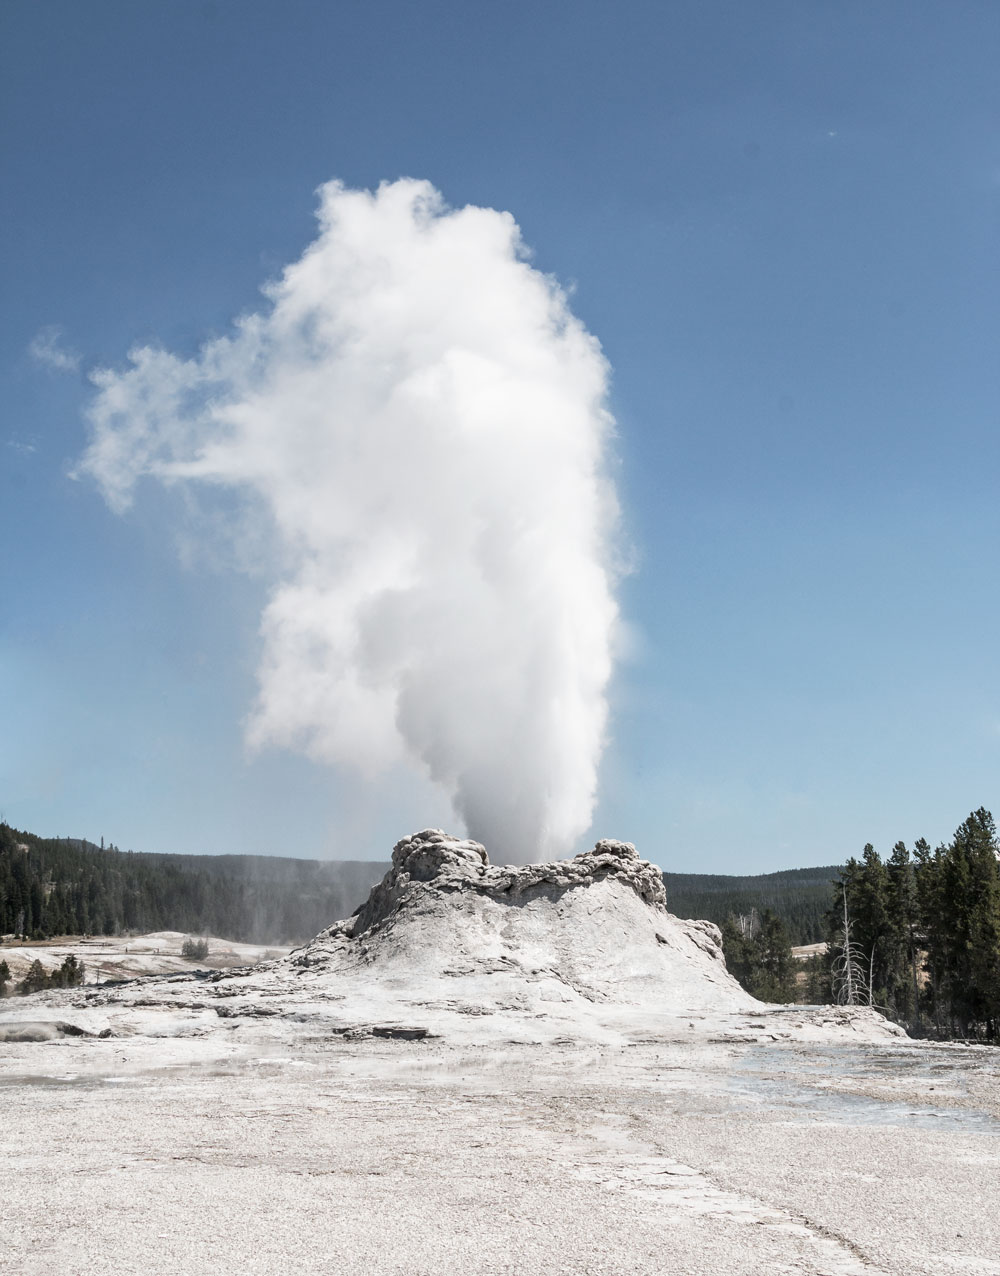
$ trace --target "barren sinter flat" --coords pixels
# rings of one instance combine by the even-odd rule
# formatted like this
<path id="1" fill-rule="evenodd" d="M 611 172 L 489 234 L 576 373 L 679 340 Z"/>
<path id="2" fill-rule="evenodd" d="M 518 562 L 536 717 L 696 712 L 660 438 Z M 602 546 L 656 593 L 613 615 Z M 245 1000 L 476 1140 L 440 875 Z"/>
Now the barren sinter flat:
<path id="1" fill-rule="evenodd" d="M 482 846 L 428 829 L 396 845 L 392 869 L 359 913 L 282 959 L 241 969 L 181 973 L 7 1001 L 0 1010 L 5 1175 L 0 1270 L 35 1273 L 438 1273 L 816 1273 L 1000 1273 L 1000 1101 L 997 1054 L 984 1048 L 913 1043 L 871 1010 L 762 1006 L 727 975 L 714 926 L 677 920 L 667 912 L 659 873 L 625 843 L 605 842 L 572 861 L 523 867 L 490 865 Z"/>

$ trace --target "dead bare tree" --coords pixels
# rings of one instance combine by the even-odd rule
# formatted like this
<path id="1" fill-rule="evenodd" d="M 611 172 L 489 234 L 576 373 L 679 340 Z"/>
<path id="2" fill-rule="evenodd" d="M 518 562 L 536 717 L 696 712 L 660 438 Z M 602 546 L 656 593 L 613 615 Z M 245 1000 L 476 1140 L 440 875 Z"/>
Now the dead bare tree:
<path id="1" fill-rule="evenodd" d="M 834 946 L 835 955 L 832 966 L 832 979 L 834 995 L 839 1005 L 872 1005 L 870 980 L 866 975 L 862 952 L 852 941 L 846 889 L 846 885 L 843 889 L 843 926 Z"/>
<path id="2" fill-rule="evenodd" d="M 747 939 L 752 939 L 756 935 L 760 928 L 760 923 L 756 908 L 752 907 L 749 914 L 739 914 L 737 918 L 737 924 L 742 938 Z"/>

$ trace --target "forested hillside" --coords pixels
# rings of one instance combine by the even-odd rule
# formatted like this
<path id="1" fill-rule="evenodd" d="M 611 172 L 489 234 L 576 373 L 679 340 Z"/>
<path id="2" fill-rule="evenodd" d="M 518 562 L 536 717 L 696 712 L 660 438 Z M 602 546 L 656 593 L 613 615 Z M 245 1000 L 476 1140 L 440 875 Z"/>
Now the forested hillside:
<path id="1" fill-rule="evenodd" d="M 114 934 L 172 929 L 262 944 L 300 943 L 340 918 L 352 914 L 388 865 L 357 861 L 324 862 L 264 856 L 193 856 L 123 852 L 113 846 L 102 848 L 80 839 L 46 839 L 0 824 L 0 934 L 18 933 L 37 938 L 59 934 Z"/>
<path id="2" fill-rule="evenodd" d="M 819 942 L 826 937 L 825 917 L 830 903 L 831 885 L 842 871 L 838 865 L 815 868 L 786 870 L 757 876 L 739 876 L 663 873 L 669 910 L 680 917 L 709 920 L 722 927 L 729 918 L 769 911 L 783 923 L 792 944 L 801 945 Z"/>

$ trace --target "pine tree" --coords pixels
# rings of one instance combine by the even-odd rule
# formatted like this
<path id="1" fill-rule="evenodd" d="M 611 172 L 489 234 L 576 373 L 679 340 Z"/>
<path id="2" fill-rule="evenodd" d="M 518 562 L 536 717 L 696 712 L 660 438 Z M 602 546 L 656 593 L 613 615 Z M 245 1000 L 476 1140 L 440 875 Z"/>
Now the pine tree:
<path id="1" fill-rule="evenodd" d="M 728 919 L 722 928 L 723 946 L 728 970 L 747 992 L 763 1001 L 786 1003 L 794 1000 L 796 993 L 796 967 L 787 930 L 779 918 L 769 910 L 764 910 L 759 920 L 748 916 Z"/>
<path id="2" fill-rule="evenodd" d="M 780 919 L 768 909 L 762 914 L 759 934 L 756 938 L 759 972 L 757 987 L 754 995 L 765 1001 L 787 1003 L 796 1000 L 796 966 L 787 931 Z"/>
<path id="3" fill-rule="evenodd" d="M 903 1022 L 913 1022 L 919 1031 L 920 1020 L 919 987 L 917 966 L 918 942 L 917 935 L 919 918 L 915 870 L 905 843 L 900 841 L 895 844 L 887 866 L 888 882 L 888 915 L 890 929 L 888 939 L 892 961 L 888 997 L 894 1016 Z"/>
<path id="4" fill-rule="evenodd" d="M 23 995 L 28 995 L 42 990 L 49 986 L 49 979 L 39 959 L 35 959 L 31 964 L 24 978 L 18 986 L 18 992 Z"/>
<path id="5" fill-rule="evenodd" d="M 921 838 L 914 845 L 915 877 L 919 929 L 918 938 L 924 952 L 924 967 L 927 977 L 923 1001 L 939 1036 L 943 1034 L 946 1009 L 946 998 L 944 994 L 944 973 L 947 963 L 948 939 L 940 902 L 942 874 L 941 867 L 945 849 L 942 845 L 933 851 L 925 839 Z"/>
<path id="6" fill-rule="evenodd" d="M 826 952 L 818 952 L 811 955 L 805 963 L 806 982 L 805 987 L 805 1003 L 811 1005 L 831 1004 L 834 1000 L 829 958 Z"/>
<path id="7" fill-rule="evenodd" d="M 965 1034 L 996 1036 L 997 1020 L 1000 1015 L 1000 875 L 996 829 L 990 813 L 981 807 L 960 826 L 944 857 L 940 901 L 951 938 L 946 969 L 952 1020 Z"/>

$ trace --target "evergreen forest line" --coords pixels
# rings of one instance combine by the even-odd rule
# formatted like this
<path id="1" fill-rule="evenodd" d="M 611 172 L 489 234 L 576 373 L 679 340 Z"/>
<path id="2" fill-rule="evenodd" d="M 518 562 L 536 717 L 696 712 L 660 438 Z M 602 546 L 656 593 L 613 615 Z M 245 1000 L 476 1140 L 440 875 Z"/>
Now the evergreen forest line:
<path id="1" fill-rule="evenodd" d="M 781 917 L 770 911 L 733 914 L 722 925 L 728 967 L 748 991 L 764 1000 L 871 1005 L 917 1036 L 997 1042 L 1000 1038 L 1000 844 L 992 814 L 981 807 L 961 824 L 950 842 L 932 849 L 925 839 L 917 840 L 911 853 L 904 842 L 897 842 L 886 861 L 867 843 L 860 859 L 850 858 L 831 887 L 824 922 L 827 948 L 808 961 L 804 987 L 798 979 L 788 931 Z"/>
<path id="2" fill-rule="evenodd" d="M 192 856 L 122 851 L 113 845 L 102 847 L 82 839 L 40 837 L 0 823 L 0 934 L 42 939 L 60 935 L 115 935 L 172 930 L 259 944 L 291 944 L 303 942 L 358 907 L 389 865 L 360 861 L 323 862 L 267 856 Z"/>
<path id="3" fill-rule="evenodd" d="M 1000 1037 L 1000 846 L 992 813 L 981 807 L 961 824 L 950 842 L 933 849 L 923 838 L 917 841 L 911 854 L 904 842 L 897 842 L 884 862 L 871 844 L 865 846 L 860 860 L 851 857 L 843 871 L 826 919 L 830 949 L 826 973 L 834 999 L 870 1002 L 918 1035 L 997 1041 Z"/>
<path id="4" fill-rule="evenodd" d="M 791 945 L 808 945 L 826 940 L 826 916 L 829 906 L 831 885 L 841 870 L 839 864 L 814 868 L 794 869 L 753 876 L 706 875 L 663 872 L 669 910 L 679 917 L 712 921 L 721 927 L 731 918 L 755 913 L 760 916 L 769 911 L 782 922 Z"/>

